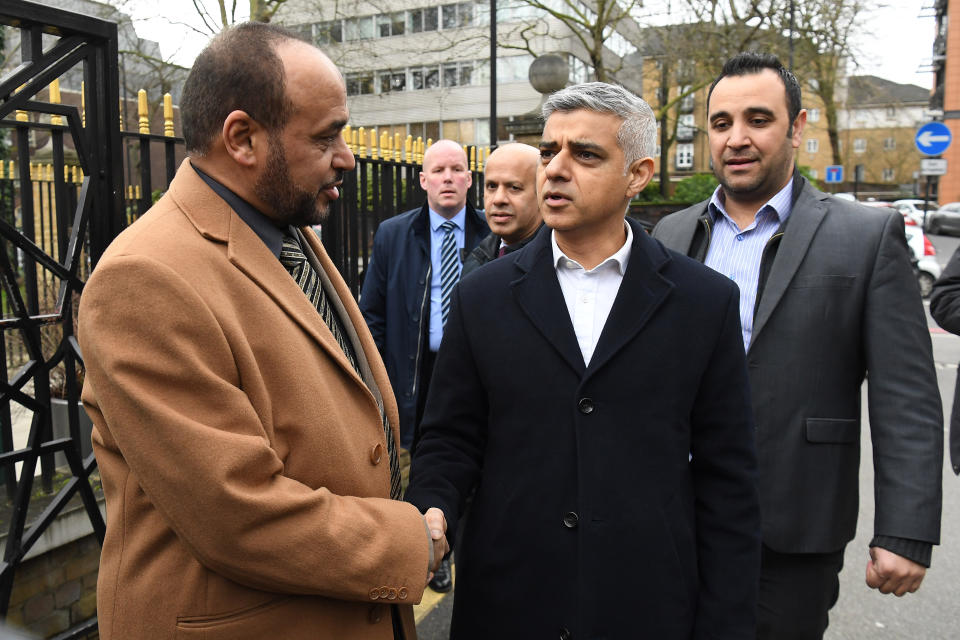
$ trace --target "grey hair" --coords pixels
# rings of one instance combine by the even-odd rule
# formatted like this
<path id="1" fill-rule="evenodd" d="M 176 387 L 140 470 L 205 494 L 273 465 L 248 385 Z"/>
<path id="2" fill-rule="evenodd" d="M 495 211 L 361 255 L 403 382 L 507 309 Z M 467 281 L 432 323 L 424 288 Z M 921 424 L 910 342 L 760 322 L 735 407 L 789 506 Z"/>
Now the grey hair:
<path id="1" fill-rule="evenodd" d="M 642 99 L 620 86 L 601 82 L 590 82 L 571 86 L 558 91 L 548 96 L 543 105 L 541 112 L 545 121 L 554 112 L 566 112 L 583 109 L 601 113 L 609 113 L 624 119 L 617 133 L 617 142 L 625 157 L 625 170 L 636 160 L 654 155 L 656 146 L 656 119 L 650 106 Z"/>

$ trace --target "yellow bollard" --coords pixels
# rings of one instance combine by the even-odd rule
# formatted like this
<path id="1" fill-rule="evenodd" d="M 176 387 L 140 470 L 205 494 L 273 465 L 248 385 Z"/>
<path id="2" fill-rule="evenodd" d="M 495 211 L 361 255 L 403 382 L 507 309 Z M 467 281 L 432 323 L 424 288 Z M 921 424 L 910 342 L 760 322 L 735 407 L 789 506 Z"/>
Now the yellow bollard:
<path id="1" fill-rule="evenodd" d="M 150 134 L 147 98 L 147 92 L 142 89 L 138 91 L 138 110 L 139 132 L 141 134 Z"/>
<path id="2" fill-rule="evenodd" d="M 404 149 L 404 161 L 408 163 L 412 162 L 412 156 L 413 140 L 412 135 L 407 135 L 405 142 Z"/>
<path id="3" fill-rule="evenodd" d="M 357 155 L 360 157 L 364 157 L 367 155 L 366 150 L 366 141 L 365 128 L 360 126 L 358 133 L 359 141 L 358 151 Z"/>
<path id="4" fill-rule="evenodd" d="M 174 124 L 174 115 L 173 110 L 172 97 L 170 93 L 166 93 L 163 97 L 164 132 L 164 135 L 168 137 L 175 137 Z"/>
<path id="5" fill-rule="evenodd" d="M 49 86 L 49 101 L 53 104 L 61 104 L 61 96 L 59 79 L 54 79 Z M 62 126 L 63 122 L 62 117 L 58 115 L 51 115 L 51 124 Z"/>
<path id="6" fill-rule="evenodd" d="M 379 158 L 377 143 L 376 129 L 371 129 L 370 133 L 369 148 L 371 152 L 371 158 L 375 160 Z"/>
<path id="7" fill-rule="evenodd" d="M 385 160 L 389 161 L 392 155 L 390 146 L 391 140 L 387 131 L 382 131 L 380 137 L 380 151 L 381 157 Z"/>

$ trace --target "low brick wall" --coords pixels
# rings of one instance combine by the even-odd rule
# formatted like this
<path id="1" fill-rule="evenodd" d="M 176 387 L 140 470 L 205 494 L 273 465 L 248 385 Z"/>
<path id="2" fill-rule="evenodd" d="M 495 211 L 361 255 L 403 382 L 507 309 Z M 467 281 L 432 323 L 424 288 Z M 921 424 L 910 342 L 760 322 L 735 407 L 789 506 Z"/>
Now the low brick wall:
<path id="1" fill-rule="evenodd" d="M 101 548 L 95 536 L 91 534 L 53 549 L 39 556 L 25 560 L 20 566 L 15 577 L 6 623 L 15 628 L 19 628 L 43 638 L 49 638 L 89 619 L 96 614 L 96 586 Z M 96 638 L 98 634 L 92 634 L 87 638 Z"/>

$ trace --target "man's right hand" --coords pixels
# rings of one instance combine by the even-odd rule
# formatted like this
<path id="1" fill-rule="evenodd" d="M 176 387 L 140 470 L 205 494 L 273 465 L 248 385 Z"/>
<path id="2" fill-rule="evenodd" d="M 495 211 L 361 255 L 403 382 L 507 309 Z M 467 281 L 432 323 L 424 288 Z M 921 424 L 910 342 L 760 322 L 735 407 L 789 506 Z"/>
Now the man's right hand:
<path id="1" fill-rule="evenodd" d="M 433 545 L 433 562 L 428 571 L 427 582 L 431 580 L 435 571 L 443 558 L 449 551 L 449 546 L 445 534 L 447 527 L 446 521 L 443 512 L 437 508 L 430 508 L 424 515 Z"/>

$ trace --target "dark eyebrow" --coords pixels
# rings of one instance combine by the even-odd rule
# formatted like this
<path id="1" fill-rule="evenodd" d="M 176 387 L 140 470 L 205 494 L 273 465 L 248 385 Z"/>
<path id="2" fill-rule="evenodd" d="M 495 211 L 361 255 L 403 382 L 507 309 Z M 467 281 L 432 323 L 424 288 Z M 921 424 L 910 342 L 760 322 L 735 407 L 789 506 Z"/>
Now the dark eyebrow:
<path id="1" fill-rule="evenodd" d="M 725 111 L 719 111 L 709 115 L 709 122 L 713 122 L 716 120 L 723 118 L 729 118 L 729 113 Z"/>
<path id="2" fill-rule="evenodd" d="M 569 145 L 573 151 L 588 151 L 598 155 L 606 155 L 603 147 L 595 143 L 588 141 L 579 141 L 575 140 L 570 142 Z"/>
<path id="3" fill-rule="evenodd" d="M 550 150 L 554 149 L 558 146 L 556 142 L 548 141 L 544 140 L 539 143 L 538 147 L 542 150 Z"/>
<path id="4" fill-rule="evenodd" d="M 775 113 L 771 109 L 764 107 L 751 107 L 747 109 L 748 115 L 764 115 L 774 119 Z"/>

